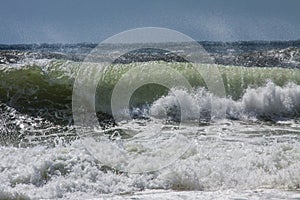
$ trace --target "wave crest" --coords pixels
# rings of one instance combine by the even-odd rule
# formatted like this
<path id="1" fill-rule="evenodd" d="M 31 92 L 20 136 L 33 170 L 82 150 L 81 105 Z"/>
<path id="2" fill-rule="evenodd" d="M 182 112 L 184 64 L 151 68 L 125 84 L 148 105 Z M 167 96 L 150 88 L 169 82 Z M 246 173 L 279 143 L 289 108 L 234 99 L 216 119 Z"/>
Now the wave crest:
<path id="1" fill-rule="evenodd" d="M 194 120 L 220 117 L 219 115 L 211 116 L 211 105 L 213 104 L 219 107 L 226 106 L 226 118 L 243 119 L 257 119 L 261 118 L 274 119 L 274 120 L 289 117 L 299 116 L 300 108 L 300 86 L 293 83 L 289 83 L 284 86 L 278 86 L 269 80 L 265 86 L 254 88 L 247 88 L 241 98 L 237 100 L 233 100 L 231 97 L 223 98 L 217 97 L 203 88 L 200 88 L 190 92 L 184 89 L 179 89 L 173 88 L 167 95 L 160 98 L 153 103 L 150 109 L 150 113 L 152 117 L 161 118 L 167 116 L 178 121 L 180 118 L 183 120 Z M 179 102 L 182 102 L 187 105 L 179 105 Z M 180 110 L 180 107 L 189 108 Z"/>

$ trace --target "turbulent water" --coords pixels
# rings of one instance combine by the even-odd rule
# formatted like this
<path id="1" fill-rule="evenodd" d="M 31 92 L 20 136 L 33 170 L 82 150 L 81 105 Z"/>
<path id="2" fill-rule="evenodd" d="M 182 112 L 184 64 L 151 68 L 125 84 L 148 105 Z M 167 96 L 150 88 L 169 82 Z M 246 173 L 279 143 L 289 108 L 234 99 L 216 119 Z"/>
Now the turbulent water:
<path id="1" fill-rule="evenodd" d="M 92 130 L 75 126 L 72 111 L 72 94 L 75 80 L 83 66 L 82 61 L 96 45 L 90 44 L 66 45 L 0 45 L 0 199 L 35 199 L 48 198 L 81 199 L 91 198 L 176 199 L 184 198 L 199 199 L 300 199 L 300 123 L 300 41 L 286 42 L 201 43 L 217 64 L 197 64 L 203 71 L 209 71 L 213 68 L 217 68 L 222 78 L 226 95 L 221 97 L 209 91 L 203 77 L 199 76 L 193 65 L 180 55 L 181 49 L 187 49 L 184 45 L 178 43 L 178 52 L 167 52 L 145 49 L 120 56 L 115 62 L 103 68 L 94 98 L 99 126 Z M 130 70 L 140 67 L 145 74 L 154 65 L 176 70 L 189 82 L 192 88 L 173 87 L 169 90 L 156 84 L 148 84 L 136 90 L 130 100 L 129 112 L 133 120 L 119 122 L 113 120 L 111 104 L 112 92 L 119 80 Z M 112 145 L 104 146 L 102 151 L 93 153 L 90 149 L 103 139 L 109 139 Z M 212 105 L 225 110 L 225 116 L 212 112 Z M 146 76 L 157 77 L 163 71 L 152 71 Z M 132 160 L 123 158 L 120 152 L 136 158 Z M 98 59 L 106 61 L 111 55 L 103 55 Z M 114 54 L 118 54 L 111 45 L 106 47 Z M 158 170 L 153 170 L 157 164 L 165 161 Z M 87 72 L 93 79 L 100 74 Z M 142 157 L 150 155 L 152 163 Z M 131 166 L 130 170 L 124 170 L 123 166 Z M 177 157 L 178 149 L 184 149 Z M 144 173 L 136 173 L 135 169 L 139 170 Z"/>

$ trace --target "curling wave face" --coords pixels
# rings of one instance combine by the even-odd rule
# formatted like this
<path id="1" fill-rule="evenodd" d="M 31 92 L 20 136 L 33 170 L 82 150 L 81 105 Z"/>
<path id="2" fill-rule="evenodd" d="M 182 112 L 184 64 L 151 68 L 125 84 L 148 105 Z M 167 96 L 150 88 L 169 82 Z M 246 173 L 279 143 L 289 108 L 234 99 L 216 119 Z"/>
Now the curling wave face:
<path id="1" fill-rule="evenodd" d="M 103 77 L 99 82 L 96 97 L 98 111 L 109 115 L 111 114 L 110 105 L 112 92 L 115 85 L 126 72 L 137 66 L 141 66 L 146 69 L 154 64 L 164 65 L 173 68 L 183 75 L 195 90 L 188 92 L 184 101 L 189 102 L 188 96 L 193 100 L 192 105 L 207 109 L 209 111 L 209 104 L 213 101 L 219 101 L 226 102 L 228 117 L 239 118 L 244 115 L 263 117 L 289 117 L 298 116 L 299 110 L 299 98 L 300 70 L 296 69 L 243 67 L 217 65 L 218 69 L 223 79 L 227 97 L 221 100 L 207 91 L 205 83 L 203 79 L 191 64 L 187 63 L 171 63 L 160 61 L 154 61 L 150 62 L 125 64 L 115 64 L 107 66 L 100 70 Z M 14 108 L 18 111 L 37 117 L 37 116 L 54 121 L 53 122 L 66 124 L 71 123 L 72 119 L 71 103 L 73 83 L 79 67 L 85 67 L 76 62 L 57 60 L 40 60 L 25 64 L 3 65 L 0 66 L 0 101 Z M 163 87 L 156 85 L 148 85 L 137 90 L 131 99 L 131 107 L 143 107 L 147 103 L 149 107 L 154 103 L 153 107 L 160 102 L 166 101 L 171 98 L 170 93 Z M 212 67 L 211 65 L 201 64 L 201 68 L 208 70 Z M 160 73 L 159 71 L 148 76 L 155 76 Z M 193 109 L 191 106 L 191 118 L 193 118 Z M 88 97 L 94 94 L 86 94 Z M 86 72 L 90 77 L 90 72 Z M 99 76 L 96 72 L 94 76 Z M 177 91 L 175 89 L 170 92 Z"/>

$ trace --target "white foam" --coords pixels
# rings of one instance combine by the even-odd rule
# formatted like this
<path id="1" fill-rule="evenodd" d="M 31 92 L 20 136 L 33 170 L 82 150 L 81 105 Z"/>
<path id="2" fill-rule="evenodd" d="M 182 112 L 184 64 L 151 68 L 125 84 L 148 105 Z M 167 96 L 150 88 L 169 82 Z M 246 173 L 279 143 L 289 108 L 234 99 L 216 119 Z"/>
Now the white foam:
<path id="1" fill-rule="evenodd" d="M 300 199 L 300 194 L 297 192 L 288 191 L 280 190 L 264 190 L 257 190 L 251 191 L 253 190 L 238 191 L 234 190 L 202 191 L 183 191 L 161 190 L 150 190 L 139 192 L 129 196 L 115 196 L 111 197 L 111 196 L 108 197 L 115 200 L 120 199 L 132 199 L 153 200 L 157 199 L 172 200 L 180 200 L 184 199 L 191 200 L 205 199 L 224 200 L 241 199 L 239 200 L 250 199 L 256 200 L 259 199 L 271 199 L 275 200 L 290 199 Z"/>
<path id="2" fill-rule="evenodd" d="M 54 146 L 44 146 L 40 144 L 26 148 L 18 148 L 6 146 L 0 146 L 0 198 L 30 198 L 34 199 L 49 198 L 79 199 L 88 198 L 142 198 L 151 199 L 152 197 L 146 193 L 135 193 L 139 191 L 151 190 L 156 198 L 168 198 L 186 196 L 220 199 L 260 197 L 267 199 L 273 197 L 296 198 L 300 183 L 300 154 L 299 125 L 292 120 L 286 122 L 280 121 L 272 126 L 243 122 L 235 120 L 216 120 L 208 126 L 175 126 L 162 124 L 162 120 L 154 120 L 141 123 L 133 121 L 122 124 L 114 129 L 128 130 L 134 132 L 133 137 L 154 138 L 155 134 L 165 136 L 176 134 L 180 134 L 190 138 L 190 147 L 185 154 L 159 171 L 139 174 L 123 173 L 109 168 L 95 158 L 92 152 L 88 152 L 80 139 L 67 144 L 59 142 Z M 160 117 L 165 115 L 159 113 L 166 112 L 176 104 L 176 98 L 182 98 L 182 102 L 186 102 L 186 107 L 191 107 L 184 116 L 189 120 L 197 117 L 198 113 L 194 111 L 193 107 L 197 107 L 202 117 L 206 117 L 211 101 L 220 105 L 227 106 L 227 115 L 241 119 L 263 115 L 277 115 L 288 116 L 299 109 L 300 86 L 289 84 L 283 87 L 279 87 L 270 82 L 266 86 L 255 89 L 248 88 L 241 99 L 237 101 L 227 98 L 219 98 L 202 89 L 191 92 L 180 89 L 173 89 L 170 94 L 157 100 L 151 107 L 151 115 Z M 164 149 L 150 152 L 148 153 L 154 155 L 152 159 L 144 160 L 135 160 L 140 168 L 146 170 L 156 162 L 155 157 L 169 157 L 174 150 L 169 146 Z M 114 158 L 112 165 L 118 161 L 119 152 L 111 150 L 109 155 L 102 155 L 107 159 Z M 179 138 L 176 142 L 175 148 L 186 145 L 186 141 Z M 140 148 L 139 144 L 133 144 L 126 151 L 133 151 Z M 150 141 L 148 146 L 156 147 L 157 144 L 155 140 Z M 204 191 L 203 193 L 191 191 Z"/>
<path id="3" fill-rule="evenodd" d="M 192 144 L 190 149 L 181 157 L 170 165 L 158 171 L 147 173 L 137 174 L 114 172 L 114 170 L 106 169 L 82 144 L 80 140 L 75 141 L 70 144 L 59 143 L 54 147 L 37 146 L 28 148 L 0 147 L 0 181 L 1 195 L 7 197 L 19 196 L 33 198 L 56 198 L 73 199 L 106 197 L 111 195 L 130 194 L 147 189 L 153 190 L 160 189 L 174 191 L 166 196 L 177 195 L 177 190 L 192 191 L 206 191 L 207 196 L 210 191 L 215 191 L 214 195 L 219 194 L 227 197 L 242 194 L 246 191 L 254 191 L 262 189 L 271 189 L 277 191 L 292 190 L 296 191 L 299 187 L 300 181 L 300 142 L 296 135 L 287 133 L 282 135 L 272 135 L 262 136 L 265 131 L 271 132 L 270 127 L 229 121 L 219 122 L 206 127 L 183 126 L 179 129 L 171 126 L 166 126 L 156 121 L 156 131 L 160 130 L 162 135 L 168 132 L 179 133 L 184 135 L 197 134 L 196 138 L 191 139 Z M 152 130 L 153 122 L 149 122 L 141 126 L 126 123 L 124 127 L 139 127 L 138 133 L 142 134 Z M 170 156 L 170 151 L 156 151 L 161 156 Z M 150 163 L 141 162 L 140 167 L 147 169 Z M 237 192 L 227 194 L 227 191 L 233 189 Z M 111 151 L 111 157 L 114 157 L 114 151 Z M 280 126 L 272 131 L 278 131 L 281 125 Z M 176 141 L 180 146 L 180 140 Z M 153 140 L 153 146 L 157 145 Z M 185 194 L 193 194 L 188 192 Z"/>
<path id="4" fill-rule="evenodd" d="M 199 89 L 189 92 L 183 89 L 172 89 L 168 95 L 160 98 L 153 103 L 150 109 L 150 114 L 157 118 L 163 118 L 168 113 L 174 110 L 179 110 L 180 108 L 179 101 L 184 103 L 184 109 L 182 109 L 181 117 L 185 120 L 197 119 L 205 117 L 210 117 L 211 104 L 218 107 L 226 107 L 226 114 L 228 118 L 247 119 L 254 117 L 274 117 L 274 118 L 298 116 L 300 109 L 300 86 L 292 83 L 290 83 L 282 87 L 278 86 L 271 82 L 268 82 L 265 86 L 256 88 L 250 88 L 246 89 L 242 98 L 236 101 L 232 100 L 230 97 L 226 98 L 221 98 L 214 95 L 204 89 Z M 180 115 L 180 111 L 174 114 L 176 115 Z M 221 117 L 219 116 L 211 116 L 212 118 Z M 174 116 L 178 118 L 180 116 Z"/>

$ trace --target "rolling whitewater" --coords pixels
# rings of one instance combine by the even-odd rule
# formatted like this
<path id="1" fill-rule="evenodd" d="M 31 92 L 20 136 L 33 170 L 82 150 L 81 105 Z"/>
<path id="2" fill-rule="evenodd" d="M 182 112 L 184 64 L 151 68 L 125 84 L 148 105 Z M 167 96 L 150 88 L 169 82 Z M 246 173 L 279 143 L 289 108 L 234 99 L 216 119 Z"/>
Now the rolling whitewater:
<path id="1" fill-rule="evenodd" d="M 178 52 L 166 52 L 155 49 L 143 49 L 119 56 L 113 63 L 103 68 L 95 97 L 97 119 L 99 123 L 98 129 L 88 133 L 96 138 L 98 131 L 104 136 L 114 141 L 133 138 L 139 135 L 150 136 L 146 146 L 131 144 L 121 148 L 128 153 L 141 154 L 148 151 L 147 145 L 154 146 L 158 145 L 151 136 L 155 133 L 167 137 L 179 133 L 187 136 L 183 139 L 174 140 L 164 151 L 151 152 L 151 155 L 166 158 L 176 149 L 189 143 L 189 147 L 177 160 L 159 170 L 142 173 L 129 173 L 96 159 L 81 143 L 83 139 L 78 131 L 85 132 L 84 127 L 75 127 L 72 110 L 72 97 L 74 81 L 86 56 L 95 48 L 96 44 L 56 44 L 0 45 L 0 199 L 22 199 L 61 198 L 70 199 L 103 197 L 119 199 L 169 198 L 176 197 L 225 199 L 234 196 L 238 199 L 264 196 L 264 198 L 291 199 L 300 198 L 300 61 L 300 41 L 281 41 L 269 42 L 256 41 L 227 43 L 217 42 L 199 42 L 213 59 L 215 64 L 198 64 L 200 68 L 208 71 L 215 66 L 221 74 L 226 94 L 225 98 L 210 93 L 204 80 L 180 53 L 189 46 L 184 44 L 177 44 Z M 153 65 L 166 66 L 179 72 L 192 86 L 191 90 L 179 87 L 175 87 L 170 90 L 157 84 L 148 84 L 137 89 L 131 98 L 129 113 L 132 119 L 125 122 L 118 122 L 113 119 L 111 105 L 112 91 L 117 83 L 126 72 L 140 65 L 146 71 Z M 104 60 L 119 54 L 114 50 L 116 43 L 106 47 L 111 53 L 98 58 Z M 212 112 L 212 104 L 225 110 L 224 117 Z M 151 164 L 141 162 L 135 165 L 146 172 Z M 113 163 L 118 157 L 117 152 L 108 158 Z M 153 78 L 163 72 L 157 71 L 147 75 Z M 180 107 L 185 107 L 184 113 L 180 111 Z M 101 155 L 104 161 L 108 155 Z"/>

